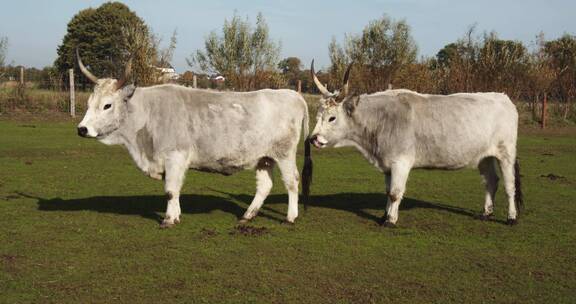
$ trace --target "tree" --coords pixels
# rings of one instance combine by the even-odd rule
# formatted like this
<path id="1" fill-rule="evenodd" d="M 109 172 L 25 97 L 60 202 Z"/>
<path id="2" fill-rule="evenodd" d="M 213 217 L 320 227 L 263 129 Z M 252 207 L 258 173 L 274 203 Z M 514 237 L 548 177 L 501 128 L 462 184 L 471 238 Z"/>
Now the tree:
<path id="1" fill-rule="evenodd" d="M 497 37 L 496 33 L 484 34 L 483 43 L 478 53 L 476 72 L 478 84 L 476 88 L 479 91 L 490 91 L 505 92 L 514 99 L 518 99 L 522 91 L 522 84 L 526 78 L 528 70 L 528 51 L 520 41 L 502 40 Z"/>
<path id="2" fill-rule="evenodd" d="M 436 58 L 438 66 L 443 67 L 449 67 L 453 61 L 457 60 L 460 56 L 459 51 L 459 45 L 456 43 L 450 43 L 442 48 L 436 55 Z"/>
<path id="3" fill-rule="evenodd" d="M 334 39 L 329 47 L 330 57 L 332 62 L 331 71 L 333 86 L 338 87 L 346 67 L 350 62 L 354 62 L 353 75 L 359 75 L 351 78 L 352 86 L 366 92 L 385 90 L 393 80 L 400 69 L 416 61 L 417 47 L 410 33 L 410 28 L 404 20 L 395 21 L 384 15 L 379 19 L 370 21 L 360 35 L 346 35 L 344 46 L 340 46 Z"/>
<path id="4" fill-rule="evenodd" d="M 278 67 L 284 75 L 285 74 L 298 74 L 300 71 L 302 66 L 301 61 L 299 58 L 295 57 L 289 57 L 282 60 L 278 63 Z"/>
<path id="5" fill-rule="evenodd" d="M 543 31 L 536 36 L 536 47 L 532 53 L 528 57 L 528 69 L 524 85 L 527 100 L 530 100 L 532 115 L 532 120 L 537 120 L 541 113 L 538 113 L 538 104 L 545 93 L 550 91 L 550 87 L 555 77 L 555 71 L 550 66 L 547 60 L 547 56 L 545 50 L 545 37 Z"/>
<path id="6" fill-rule="evenodd" d="M 438 89 L 440 93 L 445 94 L 456 92 L 467 92 L 474 91 L 476 73 L 475 69 L 477 65 L 478 53 L 480 48 L 478 40 L 475 36 L 476 25 L 471 25 L 466 32 L 464 37 L 453 43 L 450 43 L 443 47 L 436 55 L 436 64 L 435 69 L 438 79 Z"/>
<path id="7" fill-rule="evenodd" d="M 566 34 L 558 39 L 546 42 L 544 46 L 544 51 L 547 57 L 548 63 L 556 76 L 552 84 L 556 96 L 560 98 L 564 103 L 564 109 L 563 118 L 567 120 L 570 110 L 570 102 L 576 94 L 576 36 Z"/>
<path id="8" fill-rule="evenodd" d="M 4 74 L 4 73 L 3 69 L 5 64 L 6 55 L 8 44 L 8 38 L 6 37 L 0 37 L 0 79 Z"/>
<path id="9" fill-rule="evenodd" d="M 174 52 L 176 48 L 177 42 L 177 30 L 174 30 L 170 39 L 169 45 L 163 49 L 160 48 L 161 40 L 163 39 L 154 36 L 154 47 L 157 51 L 157 55 L 156 64 L 157 67 L 166 68 L 172 67 L 171 63 L 173 59 Z"/>
<path id="10" fill-rule="evenodd" d="M 262 14 L 259 12 L 254 30 L 248 19 L 243 20 L 235 14 L 230 21 L 225 20 L 222 30 L 222 36 L 218 35 L 216 31 L 212 31 L 205 40 L 205 51 L 198 50 L 187 59 L 189 66 L 200 68 L 203 72 L 220 74 L 224 76 L 228 85 L 239 90 L 247 90 L 260 88 L 268 86 L 278 86 L 282 80 L 275 69 L 280 48 L 279 44 L 271 40 L 269 36 L 269 30 Z"/>
<path id="11" fill-rule="evenodd" d="M 156 50 L 154 49 L 149 29 L 142 19 L 140 18 L 125 5 L 118 2 L 108 2 L 95 9 L 91 8 L 83 10 L 76 14 L 68 24 L 67 33 L 57 51 L 58 57 L 54 63 L 59 73 L 64 74 L 69 69 L 77 66 L 76 49 L 79 48 L 84 64 L 89 66 L 94 73 L 100 77 L 120 77 L 128 60 L 132 57 L 132 66 L 134 81 L 140 85 L 145 85 L 151 83 L 153 79 L 151 66 L 156 57 Z"/>
<path id="12" fill-rule="evenodd" d="M 278 67 L 284 77 L 288 82 L 289 85 L 293 87 L 297 86 L 297 81 L 302 79 L 302 73 L 301 69 L 302 65 L 300 59 L 296 57 L 289 57 L 282 60 L 278 63 Z"/>
<path id="13" fill-rule="evenodd" d="M 399 88 L 408 89 L 423 93 L 435 93 L 439 90 L 437 87 L 438 83 L 435 71 L 435 66 L 434 59 L 430 58 L 423 58 L 418 62 L 409 64 L 400 69 L 395 78 L 395 85 Z"/>

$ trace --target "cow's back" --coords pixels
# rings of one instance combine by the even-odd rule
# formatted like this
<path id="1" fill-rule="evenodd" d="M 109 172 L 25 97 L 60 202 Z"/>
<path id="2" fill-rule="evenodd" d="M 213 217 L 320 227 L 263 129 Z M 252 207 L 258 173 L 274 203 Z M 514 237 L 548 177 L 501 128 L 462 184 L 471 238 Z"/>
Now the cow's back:
<path id="1" fill-rule="evenodd" d="M 454 169 L 476 165 L 483 157 L 496 155 L 502 145 L 516 144 L 518 114 L 515 107 L 506 95 L 498 93 L 464 93 L 449 95 L 430 95 L 420 94 L 407 90 L 392 90 L 370 95 L 364 95 L 357 110 L 356 119 L 362 121 L 367 129 L 377 129 L 377 142 L 370 145 L 375 154 L 380 154 L 382 165 L 386 167 L 400 157 L 409 159 L 415 167 Z"/>
<path id="2" fill-rule="evenodd" d="M 446 96 L 438 95 L 415 95 L 403 94 L 399 96 L 400 100 L 409 100 L 413 118 L 416 159 L 415 166 L 434 167 L 453 169 L 469 166 L 474 168 L 481 159 L 490 156 L 497 156 L 502 146 L 516 143 L 518 115 L 515 107 L 506 95 L 498 93 L 460 93 Z"/>
<path id="3" fill-rule="evenodd" d="M 253 168 L 261 157 L 266 156 L 273 158 L 282 157 L 286 149 L 297 143 L 300 133 L 302 121 L 307 112 L 306 104 L 299 94 L 290 90 L 265 90 L 250 92 L 223 92 L 168 86 L 160 86 L 148 93 L 150 105 L 150 126 L 154 141 L 155 154 L 175 149 L 191 150 L 191 166 L 198 169 L 228 174 L 246 168 Z"/>

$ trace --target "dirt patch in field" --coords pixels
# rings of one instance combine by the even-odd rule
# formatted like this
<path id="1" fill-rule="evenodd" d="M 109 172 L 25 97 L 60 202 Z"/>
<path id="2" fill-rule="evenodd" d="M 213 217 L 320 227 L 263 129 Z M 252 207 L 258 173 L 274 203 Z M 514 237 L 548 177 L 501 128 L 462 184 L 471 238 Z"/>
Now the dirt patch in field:
<path id="1" fill-rule="evenodd" d="M 268 228 L 264 227 L 258 227 L 247 225 L 238 225 L 228 234 L 233 235 L 255 236 L 261 236 L 269 233 L 269 232 Z"/>
<path id="2" fill-rule="evenodd" d="M 565 180 L 566 178 L 565 176 L 557 175 L 553 173 L 548 173 L 548 175 L 543 175 L 545 174 L 540 175 L 540 177 L 544 177 L 552 181 L 559 180 Z"/>
<path id="3" fill-rule="evenodd" d="M 214 237 L 218 235 L 218 232 L 212 229 L 204 228 L 202 228 L 199 233 L 199 237 L 202 239 L 206 239 Z"/>
<path id="4" fill-rule="evenodd" d="M 542 175 L 539 177 L 544 178 L 546 178 L 551 181 L 565 181 L 566 179 L 566 177 L 558 175 L 552 174 L 554 173 L 550 173 L 546 175 Z"/>
<path id="5" fill-rule="evenodd" d="M 547 273 L 543 271 L 538 271 L 538 270 L 536 271 L 532 271 L 530 272 L 530 276 L 534 279 L 538 281 L 545 281 L 548 275 Z"/>
<path id="6" fill-rule="evenodd" d="M 2 254 L 1 256 L 0 254 L 0 265 L 2 265 L 2 269 L 8 273 L 13 273 L 13 274 L 17 272 L 17 266 L 16 268 L 17 261 L 19 258 L 18 256 L 6 254 Z"/>

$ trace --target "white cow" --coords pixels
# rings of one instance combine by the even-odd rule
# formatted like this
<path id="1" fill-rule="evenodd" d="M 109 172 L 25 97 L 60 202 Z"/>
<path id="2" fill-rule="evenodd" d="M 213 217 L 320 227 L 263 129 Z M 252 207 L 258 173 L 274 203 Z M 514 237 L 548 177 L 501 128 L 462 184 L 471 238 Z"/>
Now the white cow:
<path id="1" fill-rule="evenodd" d="M 265 90 L 244 93 L 211 91 L 172 85 L 162 85 L 136 89 L 133 85 L 124 86 L 125 80 L 99 79 L 87 70 L 78 55 L 78 63 L 83 73 L 96 84 L 93 92 L 88 101 L 88 110 L 78 126 L 79 136 L 95 138 L 107 145 L 124 145 L 138 167 L 147 175 L 156 179 L 164 179 L 168 202 L 165 219 L 160 227 L 169 227 L 180 221 L 181 208 L 179 200 L 181 188 L 188 168 L 228 175 L 244 169 L 255 169 L 257 181 L 256 195 L 240 222 L 244 223 L 255 217 L 272 187 L 272 169 L 277 163 L 289 197 L 289 203 L 286 221 L 292 224 L 298 215 L 298 192 L 299 176 L 296 165 L 296 152 L 302 128 L 307 139 L 309 121 L 307 104 L 300 94 L 291 90 Z M 305 165 L 303 172 L 303 193 L 305 200 L 308 194 L 312 167 L 309 144 L 306 139 Z"/>
<path id="2" fill-rule="evenodd" d="M 316 85 L 323 95 L 315 127 L 309 140 L 318 148 L 349 146 L 356 147 L 365 158 L 385 174 L 388 201 L 383 223 L 388 226 L 394 226 L 398 218 L 398 211 L 410 170 L 414 168 L 443 169 L 450 170 L 476 166 L 485 180 L 486 190 L 483 219 L 492 215 L 494 199 L 498 184 L 497 165 L 501 168 L 508 200 L 508 224 L 512 225 L 517 223 L 518 210 L 522 203 L 519 168 L 516 158 L 516 151 L 518 116 L 515 106 L 504 93 L 464 93 L 449 95 L 426 95 L 407 90 L 392 90 L 366 95 L 348 95 L 348 80 L 350 66 L 346 72 L 341 92 L 330 93 L 316 78 L 312 61 L 311 73 Z"/>

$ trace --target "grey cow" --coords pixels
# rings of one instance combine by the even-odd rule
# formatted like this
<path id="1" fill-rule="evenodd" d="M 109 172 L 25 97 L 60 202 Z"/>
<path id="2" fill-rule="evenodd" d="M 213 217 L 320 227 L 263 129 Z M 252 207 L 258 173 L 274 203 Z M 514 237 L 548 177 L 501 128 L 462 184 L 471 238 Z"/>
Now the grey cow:
<path id="1" fill-rule="evenodd" d="M 302 127 L 305 139 L 308 135 L 309 121 L 307 105 L 301 95 L 292 90 L 265 90 L 244 93 L 211 91 L 172 85 L 161 85 L 137 89 L 133 85 L 123 86 L 130 70 L 128 65 L 123 79 L 98 79 L 84 66 L 78 54 L 78 63 L 83 73 L 96 84 L 88 102 L 88 110 L 78 126 L 79 136 L 95 138 L 107 145 L 124 145 L 140 170 L 152 178 L 165 180 L 165 189 L 168 199 L 166 214 L 161 227 L 169 227 L 180 221 L 181 209 L 179 199 L 181 187 L 188 169 L 212 172 L 228 175 L 244 169 L 256 169 L 257 189 L 253 201 L 241 220 L 242 224 L 255 217 L 272 187 L 272 170 L 275 164 L 279 167 L 289 198 L 286 221 L 292 224 L 298 215 L 298 192 L 299 176 L 296 165 L 296 152 Z M 309 143 L 306 139 L 306 152 L 303 176 L 303 195 L 307 197 L 311 175 L 311 163 Z"/>
<path id="2" fill-rule="evenodd" d="M 519 168 L 516 158 L 516 150 L 518 115 L 515 106 L 504 93 L 462 93 L 450 95 L 426 95 L 403 89 L 393 90 L 366 95 L 348 94 L 348 81 L 350 66 L 346 72 L 342 90 L 331 94 L 316 77 L 312 60 L 311 72 L 316 85 L 323 95 L 317 118 L 317 123 L 309 140 L 318 148 L 348 146 L 356 147 L 366 159 L 384 173 L 388 198 L 383 224 L 394 227 L 398 218 L 398 211 L 410 170 L 414 168 L 443 169 L 452 170 L 467 167 L 477 167 L 484 179 L 486 187 L 484 210 L 481 218 L 486 219 L 493 214 L 493 205 L 498 182 L 497 165 L 501 169 L 508 201 L 508 225 L 517 224 L 517 215 L 522 203 Z"/>

